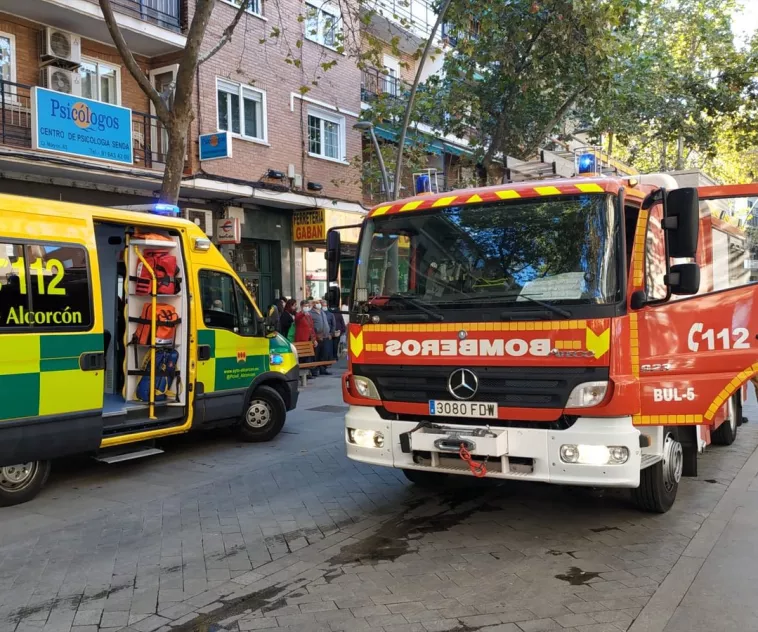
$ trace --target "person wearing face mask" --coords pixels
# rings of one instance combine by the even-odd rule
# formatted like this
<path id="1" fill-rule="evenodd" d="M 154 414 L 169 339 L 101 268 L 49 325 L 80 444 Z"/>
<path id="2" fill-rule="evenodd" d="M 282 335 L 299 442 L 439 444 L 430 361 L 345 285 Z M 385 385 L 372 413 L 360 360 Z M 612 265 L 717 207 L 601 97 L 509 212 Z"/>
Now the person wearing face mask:
<path id="1" fill-rule="evenodd" d="M 307 301 L 303 300 L 300 304 L 300 310 L 294 315 L 295 337 L 295 342 L 311 342 L 318 351 L 318 342 L 314 327 L 314 323 L 310 313 L 311 309 Z M 303 364 L 315 361 L 315 356 L 301 358 Z M 310 370 L 310 376 L 315 378 L 317 375 L 317 368 Z"/>
<path id="2" fill-rule="evenodd" d="M 294 319 L 297 303 L 295 299 L 290 299 L 285 302 L 279 321 L 280 333 L 289 340 L 295 338 L 290 333 L 295 334 L 290 330 L 294 324 Z"/>
<path id="3" fill-rule="evenodd" d="M 328 319 L 323 309 L 320 301 L 314 301 L 313 305 L 312 316 L 315 332 L 319 343 L 316 352 L 316 362 L 327 362 L 331 360 L 331 330 Z M 321 375 L 331 375 L 325 366 L 317 367 Z"/>

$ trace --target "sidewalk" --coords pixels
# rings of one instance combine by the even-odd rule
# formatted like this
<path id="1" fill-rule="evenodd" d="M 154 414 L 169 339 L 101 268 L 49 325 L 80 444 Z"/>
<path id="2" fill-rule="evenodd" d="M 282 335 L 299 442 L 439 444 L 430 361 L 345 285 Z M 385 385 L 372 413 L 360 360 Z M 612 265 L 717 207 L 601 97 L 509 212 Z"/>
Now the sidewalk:
<path id="1" fill-rule="evenodd" d="M 758 549 L 755 545 L 758 528 L 758 450 L 756 450 L 741 469 L 714 510 L 706 520 L 668 576 L 640 614 L 629 632 L 690 632 L 732 630 L 742 632 L 758 630 Z M 745 411 L 752 423 L 758 423 L 758 408 L 752 403 Z"/>

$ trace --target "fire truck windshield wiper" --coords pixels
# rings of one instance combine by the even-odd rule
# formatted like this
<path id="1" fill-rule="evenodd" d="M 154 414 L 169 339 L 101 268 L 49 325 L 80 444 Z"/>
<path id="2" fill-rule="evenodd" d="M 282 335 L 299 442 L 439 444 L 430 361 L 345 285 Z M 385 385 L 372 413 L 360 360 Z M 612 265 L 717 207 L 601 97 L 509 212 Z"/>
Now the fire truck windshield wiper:
<path id="1" fill-rule="evenodd" d="M 431 317 L 433 319 L 439 321 L 444 321 L 444 316 L 440 313 L 434 311 L 421 301 L 417 299 L 399 294 L 394 294 L 387 297 L 388 300 L 401 302 L 407 305 L 417 309 Z"/>
<path id="2" fill-rule="evenodd" d="M 572 316 L 571 312 L 560 307 L 551 304 L 547 302 L 536 299 L 526 294 L 512 294 L 503 296 L 514 296 L 518 298 L 522 298 L 532 303 L 544 308 L 565 318 L 571 318 Z"/>

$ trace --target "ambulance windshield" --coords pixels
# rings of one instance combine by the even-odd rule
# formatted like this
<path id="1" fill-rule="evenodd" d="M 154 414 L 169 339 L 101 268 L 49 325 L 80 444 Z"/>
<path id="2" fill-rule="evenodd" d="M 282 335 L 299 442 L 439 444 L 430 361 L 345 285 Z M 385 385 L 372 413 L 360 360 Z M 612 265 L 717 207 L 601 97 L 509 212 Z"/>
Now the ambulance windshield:
<path id="1" fill-rule="evenodd" d="M 618 262 L 622 261 L 620 225 L 614 197 L 607 195 L 582 195 L 578 196 L 466 206 L 456 206 L 437 210 L 391 214 L 370 219 L 363 232 L 356 273 L 356 298 L 367 298 L 369 309 L 416 311 L 420 305 L 441 310 L 491 306 L 543 309 L 549 306 L 594 305 L 617 303 L 622 297 Z"/>

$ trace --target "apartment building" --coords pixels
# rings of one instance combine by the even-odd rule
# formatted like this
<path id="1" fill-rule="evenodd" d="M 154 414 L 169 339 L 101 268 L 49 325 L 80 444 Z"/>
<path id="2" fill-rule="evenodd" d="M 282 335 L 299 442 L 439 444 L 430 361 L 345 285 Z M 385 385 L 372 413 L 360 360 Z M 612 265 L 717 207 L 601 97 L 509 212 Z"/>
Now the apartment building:
<path id="1" fill-rule="evenodd" d="M 336 2 L 280 0 L 275 4 L 257 0 L 239 23 L 232 41 L 198 69 L 195 96 L 195 119 L 190 134 L 179 207 L 216 240 L 219 220 L 238 223 L 237 244 L 223 245 L 225 252 L 262 305 L 281 295 L 302 297 L 309 293 L 307 264 L 317 268 L 329 226 L 359 223 L 365 211 L 361 201 L 360 170 L 361 136 L 352 127 L 360 113 L 360 70 L 336 49 L 336 35 L 343 24 Z M 168 140 L 148 101 L 119 59 L 96 0 L 0 0 L 0 191 L 111 206 L 136 206 L 156 201 L 160 186 Z M 111 0 L 119 25 L 136 59 L 160 93 L 170 98 L 194 5 L 191 0 Z M 31 97 L 36 85 L 63 94 L 58 100 L 92 99 L 123 122 L 118 142 L 126 153 L 87 155 L 65 140 L 46 142 L 45 114 Z M 217 42 L 237 11 L 236 0 L 217 0 L 203 45 L 205 51 Z M 231 148 L 230 157 L 200 156 L 200 136 L 222 133 Z M 331 61 L 338 62 L 329 71 L 322 70 Z M 282 35 L 270 36 L 275 27 Z"/>

